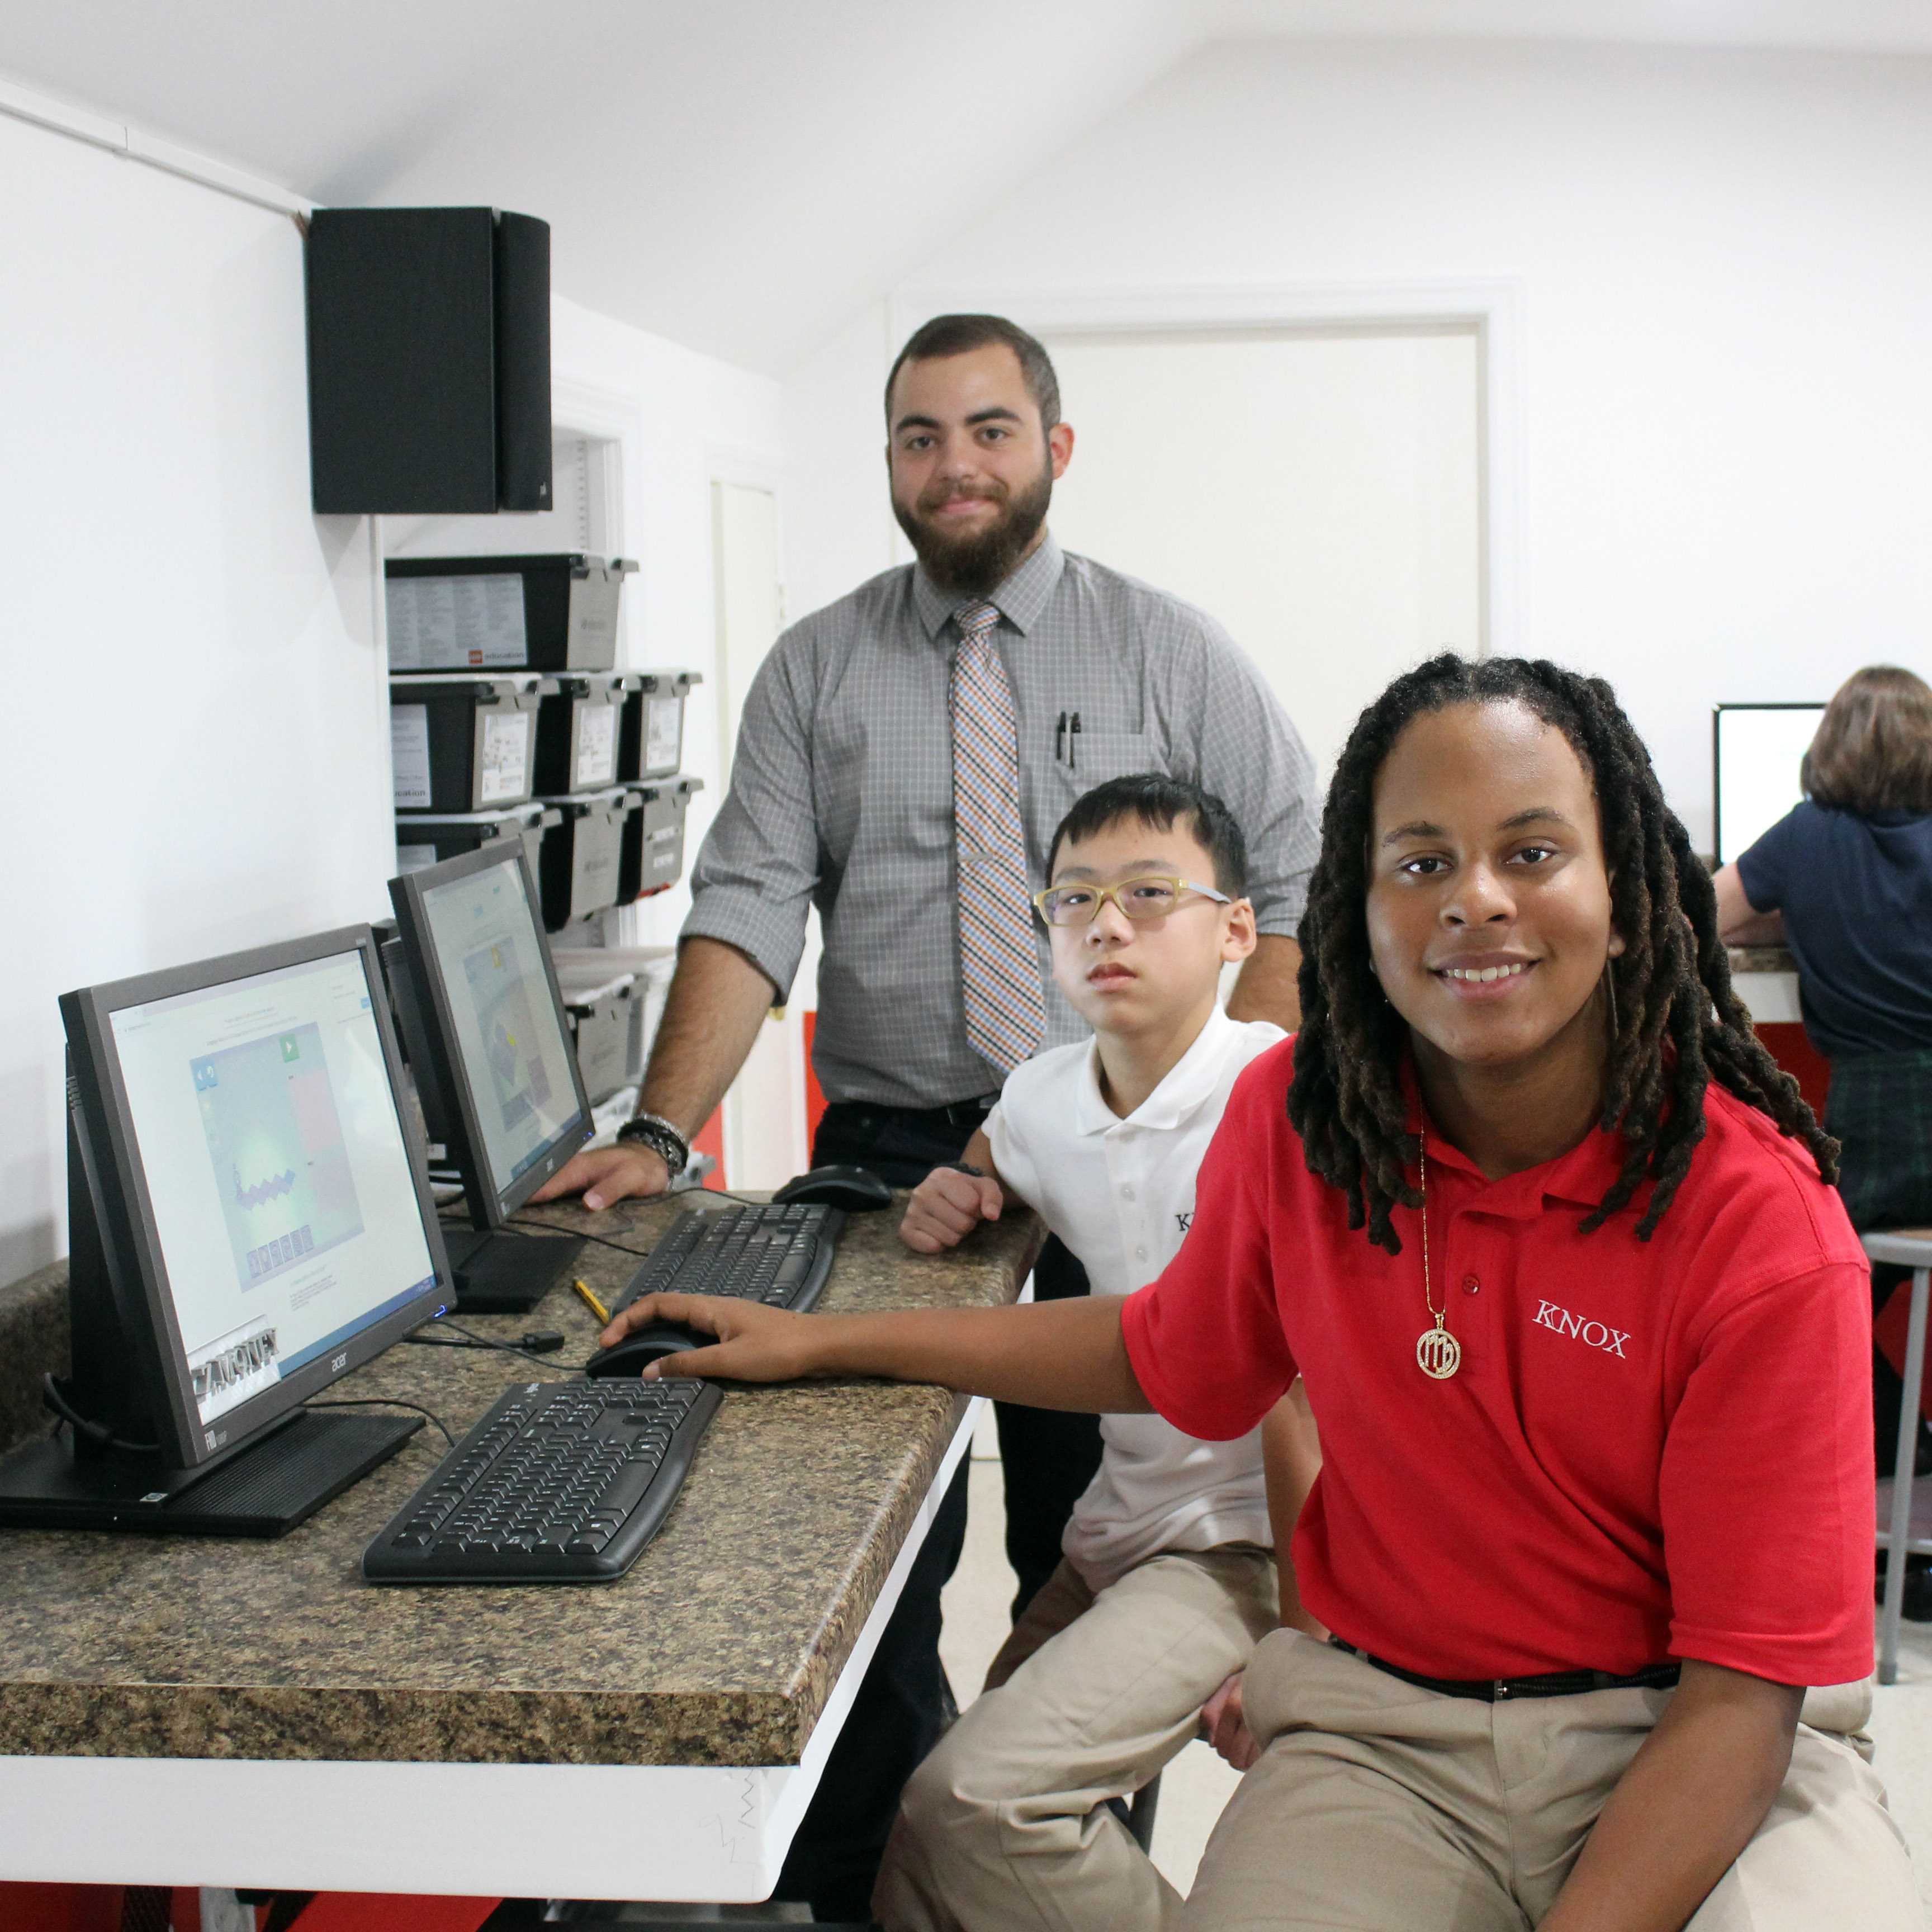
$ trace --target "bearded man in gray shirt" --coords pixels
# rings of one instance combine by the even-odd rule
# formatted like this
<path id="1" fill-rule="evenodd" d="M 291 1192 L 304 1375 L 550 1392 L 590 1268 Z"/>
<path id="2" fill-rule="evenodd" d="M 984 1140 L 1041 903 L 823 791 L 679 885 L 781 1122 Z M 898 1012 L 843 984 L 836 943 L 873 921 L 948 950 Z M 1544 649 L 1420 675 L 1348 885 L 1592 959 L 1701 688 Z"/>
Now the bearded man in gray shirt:
<path id="1" fill-rule="evenodd" d="M 829 1104 L 814 1142 L 814 1162 L 853 1162 L 905 1186 L 959 1155 L 1018 1059 L 1087 1031 L 1052 982 L 1044 932 L 1029 916 L 1058 824 L 1078 796 L 1106 778 L 1150 770 L 1192 781 L 1224 799 L 1246 836 L 1259 941 L 1228 1002 L 1231 1016 L 1296 1024 L 1297 929 L 1319 838 L 1312 762 L 1276 698 L 1214 619 L 1179 600 L 1058 547 L 1045 522 L 1052 490 L 1074 448 L 1049 358 L 1034 338 L 995 316 L 944 316 L 925 325 L 903 348 L 886 383 L 889 475 L 893 511 L 918 556 L 793 626 L 776 643 L 747 694 L 729 792 L 692 870 L 693 904 L 635 1119 L 612 1148 L 579 1154 L 537 1198 L 580 1190 L 590 1208 L 664 1190 L 746 1058 L 766 1010 L 788 992 L 814 903 L 824 925 L 814 1065 Z M 916 1564 L 793 1851 L 778 1896 L 809 1896 L 819 1917 L 866 1920 L 874 1868 L 904 1778 L 938 1736 L 950 1700 L 937 1658 L 938 1590 L 956 1561 L 964 1519 L 964 1468 Z M 1096 1420 L 1003 1407 L 999 1419 L 1018 1609 L 1054 1569 L 1066 1516 L 1099 1462 Z M 1052 1242 L 1035 1270 L 1040 1297 L 1086 1292 L 1078 1264 Z"/>

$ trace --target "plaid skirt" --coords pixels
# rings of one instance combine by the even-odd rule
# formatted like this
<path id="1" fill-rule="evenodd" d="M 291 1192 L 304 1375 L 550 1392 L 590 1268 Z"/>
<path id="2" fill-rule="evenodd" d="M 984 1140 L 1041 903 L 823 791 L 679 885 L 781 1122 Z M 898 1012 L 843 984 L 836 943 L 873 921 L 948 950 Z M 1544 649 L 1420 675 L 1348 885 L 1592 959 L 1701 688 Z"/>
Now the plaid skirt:
<path id="1" fill-rule="evenodd" d="M 1932 1051 L 1836 1060 L 1834 1063 L 1823 1125 L 1841 1144 L 1840 1191 L 1855 1230 L 1932 1226 Z"/>

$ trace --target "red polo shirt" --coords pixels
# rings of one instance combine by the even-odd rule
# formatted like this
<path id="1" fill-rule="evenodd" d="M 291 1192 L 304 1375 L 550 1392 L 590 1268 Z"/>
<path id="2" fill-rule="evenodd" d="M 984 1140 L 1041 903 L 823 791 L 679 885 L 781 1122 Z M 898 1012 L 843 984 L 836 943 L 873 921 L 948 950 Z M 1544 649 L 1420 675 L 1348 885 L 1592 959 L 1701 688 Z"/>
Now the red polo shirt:
<path id="1" fill-rule="evenodd" d="M 1198 1437 L 1226 1440 L 1251 1428 L 1300 1372 L 1319 1427 L 1325 1461 L 1292 1544 L 1302 1600 L 1330 1629 L 1376 1656 L 1426 1675 L 1464 1680 L 1592 1667 L 1624 1674 L 1672 1654 L 1808 1686 L 1858 1678 L 1872 1667 L 1873 1482 L 1868 1271 L 1838 1198 L 1801 1146 L 1714 1084 L 1705 1100 L 1708 1130 L 1676 1197 L 1648 1244 L 1634 1238 L 1642 1201 L 1588 1234 L 1578 1228 L 1612 1181 L 1622 1143 L 1598 1132 L 1559 1159 L 1493 1183 L 1432 1132 L 1426 1142 L 1432 1288 L 1462 1351 L 1457 1375 L 1433 1382 L 1415 1361 L 1426 1312 L 1419 1213 L 1394 1211 L 1403 1252 L 1393 1258 L 1348 1227 L 1345 1196 L 1311 1174 L 1285 1108 L 1292 1042 L 1259 1058 L 1240 1080 L 1200 1174 L 1193 1226 L 1175 1262 L 1124 1306 L 1125 1342 L 1142 1388 L 1162 1415 Z"/>

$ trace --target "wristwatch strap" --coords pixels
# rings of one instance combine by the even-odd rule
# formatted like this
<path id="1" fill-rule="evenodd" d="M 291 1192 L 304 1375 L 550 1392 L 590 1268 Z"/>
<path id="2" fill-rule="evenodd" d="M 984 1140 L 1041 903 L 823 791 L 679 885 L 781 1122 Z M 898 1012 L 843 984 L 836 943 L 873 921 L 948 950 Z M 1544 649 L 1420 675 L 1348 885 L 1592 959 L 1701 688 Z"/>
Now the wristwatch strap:
<path id="1" fill-rule="evenodd" d="M 661 1156 L 669 1173 L 674 1178 L 684 1172 L 690 1160 L 690 1144 L 675 1124 L 656 1114 L 642 1112 L 623 1124 L 618 1130 L 615 1138 L 620 1144 L 635 1143 L 648 1146 Z"/>

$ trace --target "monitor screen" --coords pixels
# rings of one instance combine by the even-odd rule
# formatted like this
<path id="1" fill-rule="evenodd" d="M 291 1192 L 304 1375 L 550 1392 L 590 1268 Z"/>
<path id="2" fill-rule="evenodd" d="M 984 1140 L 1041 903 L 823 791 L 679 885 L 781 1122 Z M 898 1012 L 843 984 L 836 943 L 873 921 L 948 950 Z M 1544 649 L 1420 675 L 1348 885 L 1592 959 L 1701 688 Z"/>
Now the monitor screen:
<path id="1" fill-rule="evenodd" d="M 111 1010 L 106 1017 L 131 1141 L 158 1242 L 160 1282 L 178 1334 L 195 1421 L 205 1427 L 310 1366 L 338 1357 L 362 1333 L 435 1291 L 438 1270 L 373 1004 L 366 950 L 358 947 Z"/>
<path id="2" fill-rule="evenodd" d="M 1720 865 L 1730 863 L 1802 800 L 1799 768 L 1824 712 L 1823 704 L 1723 704 L 1715 709 L 1714 728 L 1714 829 L 1716 855 Z"/>
<path id="3" fill-rule="evenodd" d="M 440 1094 L 436 1113 L 476 1208 L 480 1195 L 487 1222 L 500 1221 L 581 1146 L 592 1130 L 590 1111 L 519 840 L 509 838 L 406 875 L 392 884 L 405 963 Z"/>

